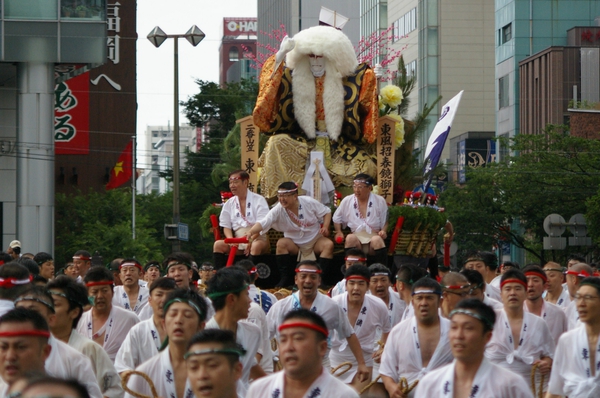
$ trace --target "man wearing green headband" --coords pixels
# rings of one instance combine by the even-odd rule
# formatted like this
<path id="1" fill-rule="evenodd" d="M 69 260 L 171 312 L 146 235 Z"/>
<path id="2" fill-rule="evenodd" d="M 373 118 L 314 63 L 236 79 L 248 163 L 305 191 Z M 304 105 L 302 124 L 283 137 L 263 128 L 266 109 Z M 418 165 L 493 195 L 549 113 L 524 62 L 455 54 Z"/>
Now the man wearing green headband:
<path id="1" fill-rule="evenodd" d="M 261 329 L 256 325 L 241 321 L 247 318 L 251 300 L 249 296 L 245 273 L 238 268 L 222 268 L 209 280 L 207 288 L 207 295 L 212 301 L 215 314 L 206 324 L 206 329 L 216 329 L 229 330 L 235 334 L 237 343 L 244 347 L 246 352 L 240 359 L 243 366 L 242 375 L 238 383 L 237 391 L 241 396 L 245 396 L 249 385 L 249 380 L 265 376 L 265 371 L 259 366 L 260 358 L 256 357 L 257 353 L 263 356 L 260 348 L 262 336 Z"/>
<path id="2" fill-rule="evenodd" d="M 187 368 L 188 379 L 195 396 L 199 398 L 238 398 L 236 385 L 242 374 L 242 364 L 240 360 L 245 353 L 243 347 L 236 343 L 235 335 L 230 330 L 210 329 L 205 329 L 194 336 L 189 344 L 188 351 L 185 356 Z"/>
<path id="3" fill-rule="evenodd" d="M 549 385 L 547 398 L 557 398 L 565 396 L 573 398 L 596 397 L 600 396 L 600 384 L 599 380 L 600 366 L 600 277 L 587 277 L 582 280 L 575 295 L 575 301 L 582 326 L 569 331 L 563 334 L 560 339 L 556 350 Z"/>
<path id="4" fill-rule="evenodd" d="M 47 288 L 54 302 L 55 314 L 54 321 L 50 325 L 53 336 L 80 352 L 91 360 L 96 379 L 104 397 L 122 397 L 123 391 L 118 373 L 108 355 L 101 346 L 80 334 L 76 330 L 77 324 L 84 311 L 84 307 L 89 305 L 87 290 L 82 284 L 65 275 L 59 275 L 48 283 Z"/>
<path id="5" fill-rule="evenodd" d="M 144 373 L 150 377 L 154 383 L 159 397 L 192 397 L 193 393 L 187 375 L 187 369 L 184 356 L 187 352 L 188 344 L 195 334 L 204 329 L 207 310 L 206 302 L 197 294 L 190 290 L 178 289 L 170 292 L 164 307 L 164 318 L 163 322 L 167 335 L 168 346 L 159 353 L 136 368 L 136 370 Z M 137 375 L 132 375 L 127 385 L 131 390 L 147 396 L 153 396 L 148 384 L 143 378 Z M 125 394 L 125 398 L 134 398 L 130 394 Z"/>
<path id="6" fill-rule="evenodd" d="M 71 378 L 77 380 L 85 385 L 91 397 L 100 398 L 103 396 L 96 379 L 90 359 L 64 342 L 57 340 L 51 333 L 47 343 L 51 346 L 50 354 L 45 362 L 45 366 L 46 372 L 50 375 L 67 379 Z M 49 293 L 44 288 L 37 286 L 33 286 L 15 300 L 15 307 L 33 310 L 39 313 L 46 321 L 50 325 L 54 324 L 56 315 L 53 300 Z"/>
<path id="7" fill-rule="evenodd" d="M 496 317 L 494 310 L 479 300 L 475 299 L 469 299 L 460 301 L 450 315 L 450 323 L 449 339 L 454 361 L 450 364 L 433 371 L 426 375 L 419 383 L 415 393 L 416 397 L 461 397 L 482 398 L 486 397 L 503 398 L 533 398 L 528 386 L 519 376 L 490 362 L 484 355 L 486 344 L 490 341 Z"/>
<path id="8" fill-rule="evenodd" d="M 186 289 L 190 289 L 190 283 L 193 274 L 192 267 L 193 258 L 189 254 L 181 252 L 177 252 L 169 255 L 163 262 L 163 270 L 165 268 L 166 276 L 175 280 L 178 288 Z"/>

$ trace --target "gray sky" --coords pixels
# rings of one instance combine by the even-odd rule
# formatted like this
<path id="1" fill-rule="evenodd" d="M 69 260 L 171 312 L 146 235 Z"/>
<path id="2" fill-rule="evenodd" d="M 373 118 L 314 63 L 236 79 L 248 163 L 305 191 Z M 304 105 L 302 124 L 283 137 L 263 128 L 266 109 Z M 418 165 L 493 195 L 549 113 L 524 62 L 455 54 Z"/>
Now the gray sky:
<path id="1" fill-rule="evenodd" d="M 196 48 L 184 39 L 179 39 L 179 100 L 185 100 L 198 91 L 194 80 L 199 79 L 218 82 L 219 76 L 219 47 L 223 32 L 222 25 L 223 17 L 257 17 L 257 0 L 223 0 L 219 1 L 199 0 L 139 0 L 137 4 L 137 32 L 139 38 L 137 44 L 137 91 L 138 110 L 137 114 L 138 154 L 145 144 L 142 139 L 147 125 L 166 125 L 169 120 L 173 125 L 173 39 L 169 39 L 156 49 L 145 37 L 157 25 L 167 34 L 183 34 L 193 25 L 197 25 L 207 36 Z M 187 119 L 180 113 L 180 124 L 186 123 Z"/>

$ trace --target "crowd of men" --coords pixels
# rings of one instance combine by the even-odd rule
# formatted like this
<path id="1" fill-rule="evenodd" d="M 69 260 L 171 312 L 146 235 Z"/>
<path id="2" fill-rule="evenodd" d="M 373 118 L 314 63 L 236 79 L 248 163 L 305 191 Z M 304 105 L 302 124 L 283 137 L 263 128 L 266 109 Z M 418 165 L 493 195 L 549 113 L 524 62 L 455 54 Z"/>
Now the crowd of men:
<path id="1" fill-rule="evenodd" d="M 600 280 L 582 257 L 573 257 L 564 268 L 556 262 L 522 267 L 508 261 L 497 268 L 494 253 L 474 252 L 456 272 L 443 267 L 435 274 L 416 264 L 406 263 L 391 269 L 384 254 L 387 223 L 384 207 L 372 193 L 372 178 L 361 174 L 355 178 L 354 195 L 347 196 L 332 218 L 330 208 L 299 194 L 295 183 L 281 184 L 278 204 L 265 212 L 261 201 L 247 190 L 248 176 L 239 171 L 229 176 L 234 197 L 224 207 L 220 222 L 226 237 L 249 237 L 247 246 L 233 248 L 221 241 L 215 243 L 215 263 L 196 263 L 188 253 L 173 253 L 160 262 L 141 263 L 134 258 L 116 259 L 108 267 L 92 265 L 90 253 L 79 249 L 60 275 L 55 275 L 53 259 L 48 253 L 22 254 L 20 241 L 12 241 L 7 252 L 0 255 L 0 396 L 132 397 L 138 395 L 174 398 L 223 397 L 386 397 L 600 397 Z M 279 300 L 273 294 L 255 287 L 258 261 L 269 251 L 263 236 L 272 226 L 285 233 L 275 249 L 282 287 L 296 286 L 292 294 Z M 328 236 L 332 220 L 336 238 L 345 243 L 344 277 L 325 294 L 320 291 L 325 273 L 331 272 L 333 243 Z M 231 249 L 246 258 L 227 268 L 223 260 Z M 351 228 L 350 235 L 340 236 L 342 225 Z"/>

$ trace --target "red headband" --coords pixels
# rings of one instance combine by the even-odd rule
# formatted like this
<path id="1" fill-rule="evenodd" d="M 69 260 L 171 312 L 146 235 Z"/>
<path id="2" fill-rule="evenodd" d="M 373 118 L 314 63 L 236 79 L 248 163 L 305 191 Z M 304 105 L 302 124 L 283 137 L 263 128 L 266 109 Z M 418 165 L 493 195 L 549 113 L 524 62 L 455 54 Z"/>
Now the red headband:
<path id="1" fill-rule="evenodd" d="M 89 287 L 95 286 L 108 285 L 113 285 L 113 282 L 111 281 L 100 281 L 96 282 L 90 282 L 86 283 L 86 286 Z"/>
<path id="2" fill-rule="evenodd" d="M 50 338 L 50 334 L 48 331 L 40 330 L 23 330 L 25 331 L 1 332 L 0 333 L 0 337 L 19 337 L 23 336 L 40 337 Z"/>
<path id="3" fill-rule="evenodd" d="M 280 332 L 285 329 L 291 328 L 298 327 L 306 328 L 314 330 L 322 334 L 326 337 L 330 336 L 328 330 L 314 324 L 306 322 L 295 322 L 293 323 L 289 323 L 283 324 L 279 326 L 278 331 Z"/>
<path id="4" fill-rule="evenodd" d="M 574 275 L 578 277 L 585 278 L 590 276 L 585 270 L 577 271 L 569 270 L 565 272 L 567 273 L 565 274 Z"/>
<path id="5" fill-rule="evenodd" d="M 511 279 L 506 279 L 505 281 L 501 282 L 500 286 L 501 290 L 503 286 L 509 283 L 516 283 L 520 284 L 526 288 L 527 288 L 527 283 L 526 283 L 519 279 L 513 278 L 509 278 Z"/>
<path id="6" fill-rule="evenodd" d="M 527 276 L 535 276 L 540 278 L 545 282 L 547 282 L 547 275 L 546 277 L 545 273 L 541 273 L 537 271 L 529 271 L 524 273 Z"/>
<path id="7" fill-rule="evenodd" d="M 295 270 L 296 273 L 304 272 L 305 273 L 312 273 L 321 274 L 322 272 L 321 270 L 315 269 L 297 268 Z"/>
<path id="8" fill-rule="evenodd" d="M 467 283 L 466 285 L 454 285 L 446 286 L 442 285 L 441 287 L 444 289 L 446 289 L 453 290 L 466 288 L 470 286 L 471 285 Z"/>
<path id="9" fill-rule="evenodd" d="M 257 272 L 257 271 L 256 267 L 252 267 L 248 272 L 248 274 L 253 274 Z"/>
<path id="10" fill-rule="evenodd" d="M 91 260 L 91 257 L 86 256 L 82 255 L 77 255 L 79 256 L 73 256 L 73 259 L 78 259 L 82 260 L 87 261 Z"/>
<path id="11" fill-rule="evenodd" d="M 352 275 L 348 277 L 347 276 L 346 280 L 363 280 L 367 282 L 367 284 L 371 281 L 363 276 L 359 275 Z"/>
<path id="12" fill-rule="evenodd" d="M 33 276 L 31 275 L 26 279 L 6 278 L 0 278 L 0 288 L 12 288 L 12 287 L 24 285 L 29 283 L 33 280 Z"/>
<path id="13" fill-rule="evenodd" d="M 126 262 L 119 265 L 119 269 L 126 266 L 133 266 L 137 267 L 140 271 L 143 271 L 142 267 L 139 263 L 133 262 Z"/>
<path id="14" fill-rule="evenodd" d="M 345 257 L 345 261 L 360 261 L 362 262 L 367 261 L 367 258 L 361 257 L 352 256 L 350 257 Z"/>

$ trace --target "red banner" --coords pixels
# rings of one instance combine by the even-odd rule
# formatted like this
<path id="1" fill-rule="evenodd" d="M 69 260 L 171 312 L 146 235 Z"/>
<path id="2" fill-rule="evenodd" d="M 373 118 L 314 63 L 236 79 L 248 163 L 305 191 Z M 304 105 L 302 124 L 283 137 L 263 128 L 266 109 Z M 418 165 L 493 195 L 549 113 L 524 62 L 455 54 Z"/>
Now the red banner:
<path id="1" fill-rule="evenodd" d="M 55 154 L 66 154 L 85 155 L 89 154 L 89 71 L 77 76 L 55 86 L 55 113 L 54 117 L 55 131 Z"/>

